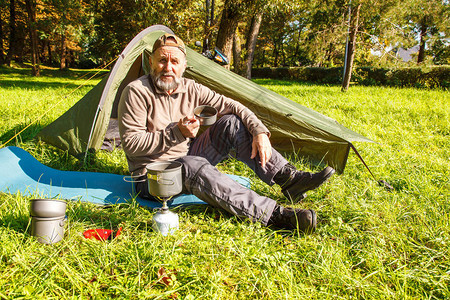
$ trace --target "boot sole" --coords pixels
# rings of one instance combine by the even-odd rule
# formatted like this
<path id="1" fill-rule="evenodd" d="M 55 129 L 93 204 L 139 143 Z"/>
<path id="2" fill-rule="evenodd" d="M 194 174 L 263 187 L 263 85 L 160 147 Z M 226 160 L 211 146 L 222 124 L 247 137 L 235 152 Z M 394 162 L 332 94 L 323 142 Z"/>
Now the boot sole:
<path id="1" fill-rule="evenodd" d="M 308 209 L 308 210 L 311 214 L 311 222 L 307 228 L 302 228 L 298 227 L 301 225 L 297 225 L 297 229 L 301 232 L 306 233 L 304 234 L 309 234 L 313 233 L 316 229 L 317 223 L 317 215 L 315 211 L 311 209 Z"/>
<path id="2" fill-rule="evenodd" d="M 310 210 L 312 217 L 311 215 L 312 220 L 311 229 L 307 231 L 304 232 L 310 233 L 314 232 L 316 230 L 317 222 L 317 215 L 315 211 L 310 209 L 309 212 Z"/>

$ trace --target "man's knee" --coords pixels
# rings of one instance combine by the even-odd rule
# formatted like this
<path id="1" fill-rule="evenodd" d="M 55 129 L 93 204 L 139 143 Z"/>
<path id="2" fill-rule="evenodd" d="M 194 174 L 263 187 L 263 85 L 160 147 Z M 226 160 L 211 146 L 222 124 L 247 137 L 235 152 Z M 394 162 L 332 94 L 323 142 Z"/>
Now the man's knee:
<path id="1" fill-rule="evenodd" d="M 210 133 L 214 137 L 221 137 L 225 140 L 230 140 L 231 143 L 234 143 L 236 138 L 239 137 L 250 135 L 248 130 L 242 121 L 239 117 L 233 114 L 228 114 L 230 115 L 225 115 L 220 118 L 216 123 L 212 129 Z"/>
<path id="2" fill-rule="evenodd" d="M 193 156 L 187 155 L 189 156 L 185 156 L 178 159 L 176 160 L 183 164 L 183 169 L 184 173 L 187 178 L 191 178 L 197 174 L 199 170 L 205 166 L 206 165 L 210 165 L 209 161 L 203 157 L 197 156 Z"/>
<path id="3" fill-rule="evenodd" d="M 217 121 L 217 125 L 236 127 L 237 126 L 242 126 L 243 124 L 241 118 L 236 115 L 232 114 L 228 114 L 223 116 Z"/>

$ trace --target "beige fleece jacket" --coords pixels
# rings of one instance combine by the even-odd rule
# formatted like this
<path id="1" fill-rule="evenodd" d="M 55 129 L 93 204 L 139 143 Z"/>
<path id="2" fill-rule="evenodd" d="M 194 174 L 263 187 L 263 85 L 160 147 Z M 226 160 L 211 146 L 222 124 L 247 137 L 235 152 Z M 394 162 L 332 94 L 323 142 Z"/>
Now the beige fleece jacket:
<path id="1" fill-rule="evenodd" d="M 209 105 L 218 109 L 219 115 L 234 114 L 240 117 L 253 136 L 262 133 L 269 133 L 268 129 L 262 123 L 248 108 L 236 101 L 216 93 L 208 88 L 190 79 L 182 78 L 181 84 L 172 94 L 162 91 L 155 86 L 149 76 L 142 76 L 125 87 L 120 100 L 118 114 L 121 142 L 126 155 L 130 172 L 135 176 L 146 174 L 145 166 L 154 161 L 172 160 L 186 155 L 188 151 L 188 139 L 183 136 L 177 125 L 178 121 L 185 116 L 192 116 L 194 108 L 200 105 Z"/>

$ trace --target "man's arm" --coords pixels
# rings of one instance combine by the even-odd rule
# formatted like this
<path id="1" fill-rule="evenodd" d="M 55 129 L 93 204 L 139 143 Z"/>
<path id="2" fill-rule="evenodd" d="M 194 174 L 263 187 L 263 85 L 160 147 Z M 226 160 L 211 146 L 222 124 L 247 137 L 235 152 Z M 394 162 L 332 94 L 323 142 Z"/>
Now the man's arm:
<path id="1" fill-rule="evenodd" d="M 254 136 L 258 135 L 262 133 L 266 133 L 270 138 L 270 133 L 266 126 L 262 123 L 252 111 L 241 103 L 230 98 L 219 94 L 213 91 L 207 87 L 196 83 L 196 87 L 200 96 L 200 105 L 209 105 L 215 107 L 218 111 L 220 115 L 230 114 L 234 114 L 240 117 L 242 121 L 251 134 Z"/>
<path id="2" fill-rule="evenodd" d="M 272 153 L 272 147 L 269 139 L 270 133 L 266 126 L 262 123 L 252 111 L 239 102 L 214 92 L 208 88 L 198 84 L 198 87 L 202 96 L 202 104 L 214 106 L 222 115 L 227 114 L 234 114 L 240 117 L 242 121 L 253 137 L 252 146 L 252 152 L 251 159 L 255 158 L 258 153 L 259 155 L 261 165 L 264 167 L 266 163 L 270 160 Z"/>

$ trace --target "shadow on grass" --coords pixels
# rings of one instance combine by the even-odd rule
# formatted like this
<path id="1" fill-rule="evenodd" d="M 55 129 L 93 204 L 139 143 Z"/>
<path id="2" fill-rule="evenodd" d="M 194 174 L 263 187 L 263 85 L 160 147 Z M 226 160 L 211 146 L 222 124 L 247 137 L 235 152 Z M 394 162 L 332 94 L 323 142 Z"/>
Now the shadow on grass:
<path id="1" fill-rule="evenodd" d="M 28 233 L 31 232 L 27 229 L 31 226 L 30 222 L 30 218 L 29 215 L 25 214 L 20 214 L 18 215 L 11 212 L 10 212 L 3 216 L 0 220 L 0 226 L 6 228 L 13 230 L 19 233 Z"/>
<path id="2" fill-rule="evenodd" d="M 74 80 L 79 79 L 100 79 L 107 74 L 108 70 L 56 70 L 46 69 L 41 71 L 41 77 L 33 77 L 31 74 L 31 70 L 5 67 L 0 67 L 0 74 L 7 74 L 11 78 L 3 80 L 0 80 L 1 85 L 7 87 L 12 87 L 20 89 L 24 89 L 37 90 L 49 88 L 55 89 L 60 88 L 65 88 L 71 90 L 77 88 L 81 85 L 79 84 L 67 82 L 65 79 Z M 43 80 L 41 81 L 37 79 L 46 77 L 49 78 L 61 79 L 60 82 L 50 82 Z M 95 86 L 95 84 L 87 83 L 82 86 Z M 13 79 L 17 77 L 17 81 Z M 94 76 L 93 78 L 89 77 Z"/>
<path id="3" fill-rule="evenodd" d="M 42 82 L 38 81 L 16 80 L 0 80 L 1 85 L 7 87 L 12 87 L 16 89 L 33 90 L 40 90 L 49 88 L 54 89 L 63 88 L 73 90 L 79 87 L 81 85 L 72 83 L 62 82 Z M 91 84 L 87 84 L 83 86 L 95 86 Z"/>
<path id="4" fill-rule="evenodd" d="M 131 203 L 124 203 L 113 205 L 106 205 L 104 206 L 81 202 L 74 202 L 73 204 L 68 201 L 69 205 L 66 213 L 69 219 L 73 221 L 82 222 L 88 224 L 90 228 L 96 228 L 115 229 L 124 223 L 124 220 L 128 220 L 130 215 L 133 215 L 133 212 L 135 204 Z"/>
<path id="5" fill-rule="evenodd" d="M 102 77 L 107 74 L 110 70 L 92 69 L 66 69 L 62 70 L 51 68 L 43 68 L 40 73 L 42 77 L 69 78 L 73 79 L 75 78 L 86 77 L 90 74 L 93 75 L 98 72 L 100 72 L 94 77 L 97 78 Z M 20 68 L 10 67 L 4 66 L 0 66 L 0 74 L 19 75 L 32 77 L 32 72 L 30 67 L 26 65 L 20 65 Z"/>
<path id="6" fill-rule="evenodd" d="M 32 140 L 45 125 L 37 124 L 32 124 L 6 145 L 3 146 L 12 146 L 14 143 L 14 141 L 25 142 Z M 18 125 L 2 134 L 0 137 L 0 141 L 2 144 L 8 141 L 13 137 L 19 132 L 25 128 L 28 124 L 26 125 Z"/>

